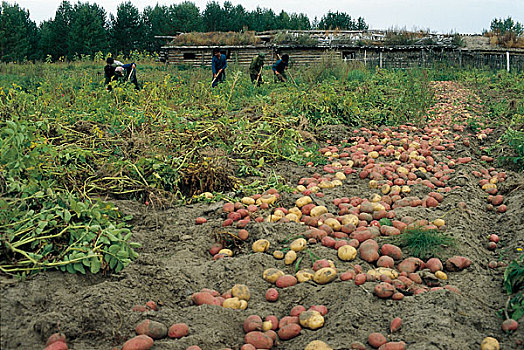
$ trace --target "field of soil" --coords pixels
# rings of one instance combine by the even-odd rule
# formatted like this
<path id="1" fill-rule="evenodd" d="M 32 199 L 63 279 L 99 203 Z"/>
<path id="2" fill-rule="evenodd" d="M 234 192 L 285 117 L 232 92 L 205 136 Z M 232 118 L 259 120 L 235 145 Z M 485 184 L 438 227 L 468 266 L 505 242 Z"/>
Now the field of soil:
<path id="1" fill-rule="evenodd" d="M 349 349 L 353 342 L 367 344 L 369 333 L 380 332 L 390 341 L 404 341 L 409 350 L 440 350 L 478 349 L 486 336 L 497 338 L 503 350 L 523 349 L 524 327 L 509 335 L 501 330 L 502 319 L 496 313 L 505 306 L 507 296 L 503 290 L 504 264 L 517 257 L 519 247 L 524 247 L 524 174 L 500 168 L 481 149 L 495 143 L 501 132 L 480 127 L 472 129 L 466 121 L 476 117 L 465 109 L 465 101 L 475 101 L 475 96 L 454 83 L 436 83 L 438 103 L 429 114 L 428 125 L 355 130 L 341 126 L 324 128 L 330 139 L 324 151 L 340 154 L 330 160 L 327 166 L 301 167 L 292 163 L 280 162 L 271 168 L 293 188 L 304 178 L 334 179 L 336 171 L 348 176 L 340 184 L 311 194 L 314 204 L 325 206 L 331 214 L 339 215 L 341 207 L 334 204 L 334 199 L 346 197 L 371 200 L 374 195 L 386 193 L 369 185 L 370 180 L 382 181 L 380 170 L 398 158 L 398 166 L 417 166 L 420 159 L 409 155 L 396 158 L 394 152 L 400 147 L 417 155 L 432 156 L 434 164 L 409 182 L 410 192 L 401 193 L 398 200 L 389 203 L 397 221 L 408 216 L 415 220 L 445 219 L 445 233 L 453 237 L 456 243 L 440 252 L 442 262 L 455 255 L 469 258 L 472 265 L 460 271 L 446 271 L 448 280 L 437 280 L 438 285 L 455 287 L 449 289 L 428 287 L 426 279 L 415 289 L 403 291 L 403 300 L 381 299 L 374 295 L 375 280 L 357 286 L 352 279 L 344 281 L 338 278 L 324 285 L 309 281 L 285 288 L 278 288 L 280 298 L 275 302 L 266 302 L 265 293 L 273 285 L 262 278 L 263 270 L 276 267 L 294 276 L 297 263 L 286 265 L 272 256 L 273 250 L 286 248 L 291 240 L 307 232 L 308 228 L 301 222 L 248 222 L 249 239 L 230 245 L 234 256 L 214 260 L 208 249 L 221 237 L 239 232 L 234 226 L 222 227 L 227 215 L 223 210 L 224 202 L 202 202 L 160 211 L 135 201 L 114 201 L 124 213 L 133 215 L 133 240 L 142 244 L 139 258 L 121 272 L 107 275 L 85 275 L 48 271 L 22 281 L 1 276 L 1 326 L 0 349 L 44 349 L 47 338 L 53 333 L 62 332 L 67 336 L 69 349 L 82 350 L 120 349 L 125 342 L 136 335 L 135 326 L 147 318 L 169 325 L 183 322 L 189 326 L 189 335 L 179 339 L 164 338 L 154 341 L 153 350 L 184 349 L 194 344 L 205 350 L 226 348 L 239 349 L 244 343 L 243 321 L 250 315 L 285 317 L 295 305 L 325 305 L 328 309 L 323 327 L 315 330 L 304 329 L 294 339 L 277 341 L 272 349 L 301 350 L 312 340 L 322 340 L 334 349 Z M 252 293 L 246 310 L 236 310 L 214 305 L 194 305 L 191 296 L 205 287 L 225 293 L 236 284 L 246 284 Z M 339 274 L 360 264 L 365 272 L 377 267 L 358 256 L 352 261 L 340 261 L 335 249 L 311 241 L 308 245 L 310 253 L 300 252 L 300 268 L 311 268 L 313 256 L 334 261 Z M 291 209 L 303 194 L 281 192 L 275 205 L 250 215 L 266 218 L 276 206 Z M 486 184 L 493 178 L 504 205 L 489 205 Z M 263 238 L 271 242 L 268 253 L 252 253 L 252 242 Z M 158 311 L 131 311 L 135 305 L 142 305 L 151 300 L 158 304 Z M 390 321 L 396 317 L 403 318 L 403 327 L 392 335 L 389 331 Z M 489 235 L 495 233 L 501 238 L 494 252 L 487 248 Z M 380 244 L 395 243 L 398 236 L 383 235 L 373 238 Z M 206 217 L 207 223 L 196 225 L 196 217 Z M 365 161 L 366 168 L 359 167 L 357 159 Z M 489 262 L 496 262 L 496 268 L 488 267 Z M 381 143 L 387 133 L 389 139 Z"/>

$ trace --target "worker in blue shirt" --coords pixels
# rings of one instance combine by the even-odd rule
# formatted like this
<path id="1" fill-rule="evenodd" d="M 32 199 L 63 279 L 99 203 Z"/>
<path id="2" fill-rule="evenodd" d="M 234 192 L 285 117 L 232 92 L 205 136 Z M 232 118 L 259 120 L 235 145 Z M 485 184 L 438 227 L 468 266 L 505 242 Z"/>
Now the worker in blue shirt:
<path id="1" fill-rule="evenodd" d="M 278 82 L 283 82 L 287 81 L 287 75 L 285 74 L 285 70 L 288 65 L 289 61 L 289 55 L 285 54 L 277 61 L 277 62 L 273 64 L 272 69 L 274 71 L 275 75 L 275 81 Z"/>
<path id="2" fill-rule="evenodd" d="M 213 51 L 212 65 L 211 63 L 213 76 L 212 87 L 217 86 L 219 82 L 224 82 L 226 77 L 225 72 L 226 67 L 227 69 L 227 64 L 226 55 L 221 53 L 219 48 L 215 48 Z"/>

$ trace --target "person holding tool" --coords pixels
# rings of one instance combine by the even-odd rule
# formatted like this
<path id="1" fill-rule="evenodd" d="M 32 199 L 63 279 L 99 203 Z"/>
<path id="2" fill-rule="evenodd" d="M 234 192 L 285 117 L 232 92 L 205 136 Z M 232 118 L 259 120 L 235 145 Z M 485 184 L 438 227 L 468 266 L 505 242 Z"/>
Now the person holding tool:
<path id="1" fill-rule="evenodd" d="M 253 58 L 249 67 L 249 72 L 251 80 L 251 82 L 259 86 L 262 84 L 262 71 L 264 64 L 265 54 L 261 52 L 257 56 L 253 57 Z"/>
<path id="2" fill-rule="evenodd" d="M 275 75 L 275 82 L 283 82 L 287 81 L 287 76 L 285 72 L 286 67 L 288 67 L 289 59 L 289 55 L 285 54 L 274 64 L 273 63 L 272 70 L 274 71 Z"/>
<path id="3" fill-rule="evenodd" d="M 227 69 L 227 64 L 226 55 L 221 53 L 219 48 L 215 48 L 213 51 L 212 63 L 211 65 L 213 76 L 212 87 L 216 87 L 220 82 L 224 82 L 226 77 L 225 72 L 226 67 Z"/>

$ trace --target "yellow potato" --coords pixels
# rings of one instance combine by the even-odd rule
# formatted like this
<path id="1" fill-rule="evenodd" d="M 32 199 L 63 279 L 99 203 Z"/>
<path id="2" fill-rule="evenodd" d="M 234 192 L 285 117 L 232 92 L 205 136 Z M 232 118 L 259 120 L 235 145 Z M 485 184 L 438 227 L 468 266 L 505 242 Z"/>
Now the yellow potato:
<path id="1" fill-rule="evenodd" d="M 495 189 L 497 188 L 496 184 L 491 183 L 487 183 L 482 186 L 482 189 L 485 190 Z"/>
<path id="2" fill-rule="evenodd" d="M 213 194 L 209 192 L 205 192 L 200 195 L 207 199 L 211 199 L 213 198 Z"/>
<path id="3" fill-rule="evenodd" d="M 342 181 L 338 179 L 336 179 L 331 182 L 334 187 L 341 186 L 343 185 Z"/>
<path id="4" fill-rule="evenodd" d="M 441 227 L 445 225 L 445 221 L 442 219 L 435 219 L 433 222 L 434 225 L 440 228 Z"/>
<path id="5" fill-rule="evenodd" d="M 312 193 L 316 193 L 319 192 L 320 188 L 317 186 L 313 186 L 310 188 L 309 189 Z"/>
<path id="6" fill-rule="evenodd" d="M 410 193 L 411 189 L 408 185 L 403 185 L 401 188 L 401 192 L 404 193 Z"/>
<path id="7" fill-rule="evenodd" d="M 299 283 L 302 283 L 310 280 L 313 279 L 314 275 L 314 271 L 309 269 L 302 269 L 304 270 L 300 270 L 296 273 L 296 277 Z"/>
<path id="8" fill-rule="evenodd" d="M 241 310 L 245 310 L 248 306 L 248 302 L 245 300 L 240 300 L 240 308 Z"/>
<path id="9" fill-rule="evenodd" d="M 338 250 L 337 254 L 340 259 L 344 261 L 350 261 L 356 258 L 357 252 L 357 250 L 353 247 L 349 245 L 345 245 L 341 247 Z"/>
<path id="10" fill-rule="evenodd" d="M 303 250 L 307 247 L 307 241 L 303 238 L 299 238 L 291 242 L 290 247 L 291 250 L 297 252 L 299 252 Z"/>
<path id="11" fill-rule="evenodd" d="M 374 276 L 375 278 L 379 278 L 381 275 L 385 275 L 391 278 L 392 279 L 396 279 L 398 276 L 399 275 L 397 271 L 391 268 L 379 267 L 380 268 L 373 269 L 368 271 L 368 274 Z"/>
<path id="12" fill-rule="evenodd" d="M 481 350 L 499 350 L 500 348 L 498 340 L 494 338 L 490 337 L 485 337 L 487 338 L 484 338 L 481 344 Z"/>
<path id="13" fill-rule="evenodd" d="M 306 190 L 306 187 L 302 185 L 298 185 L 296 188 L 298 192 L 302 192 Z"/>
<path id="14" fill-rule="evenodd" d="M 321 284 L 326 284 L 331 282 L 337 278 L 337 270 L 333 268 L 327 267 L 320 269 L 316 271 L 314 276 L 313 279 L 316 283 Z"/>
<path id="15" fill-rule="evenodd" d="M 241 201 L 243 204 L 247 205 L 251 205 L 255 204 L 256 201 L 253 198 L 249 197 L 243 197 Z"/>
<path id="16" fill-rule="evenodd" d="M 262 329 L 264 332 L 270 330 L 271 330 L 273 325 L 271 321 L 264 321 L 262 324 Z"/>
<path id="17" fill-rule="evenodd" d="M 285 274 L 284 272 L 278 269 L 274 268 L 267 268 L 263 273 L 263 279 L 268 282 L 271 283 L 275 283 L 277 279 Z"/>
<path id="18" fill-rule="evenodd" d="M 249 301 L 250 299 L 250 291 L 248 287 L 246 285 L 242 284 L 235 284 L 232 288 L 231 293 L 233 297 L 237 297 L 241 300 Z"/>
<path id="19" fill-rule="evenodd" d="M 372 200 L 371 204 L 372 202 L 373 211 L 381 211 L 385 210 L 385 208 L 382 204 L 378 203 L 378 200 L 377 202 L 373 202 Z"/>
<path id="20" fill-rule="evenodd" d="M 319 328 L 323 326 L 324 324 L 324 317 L 318 311 L 314 310 L 308 310 L 310 311 L 305 311 L 301 313 L 300 312 L 299 319 L 300 325 L 303 327 L 314 330 Z"/>
<path id="21" fill-rule="evenodd" d="M 290 250 L 285 254 L 284 261 L 286 265 L 290 265 L 297 259 L 297 255 L 295 251 L 294 250 Z"/>
<path id="22" fill-rule="evenodd" d="M 409 171 L 407 168 L 403 167 L 398 167 L 396 171 L 398 172 L 396 173 L 402 174 L 402 173 L 406 175 L 410 172 Z"/>
<path id="23" fill-rule="evenodd" d="M 311 210 L 310 215 L 312 217 L 317 217 L 323 214 L 328 213 L 328 209 L 324 206 L 316 206 Z"/>
<path id="24" fill-rule="evenodd" d="M 273 256 L 274 258 L 279 260 L 284 258 L 284 253 L 282 251 L 278 250 L 277 250 L 273 252 Z"/>
<path id="25" fill-rule="evenodd" d="M 375 159 L 379 157 L 379 153 L 376 151 L 372 151 L 368 154 L 371 158 Z"/>
<path id="26" fill-rule="evenodd" d="M 299 218 L 296 214 L 292 213 L 288 213 L 285 217 L 286 218 L 290 221 L 294 222 L 299 223 Z"/>
<path id="27" fill-rule="evenodd" d="M 325 220 L 324 223 L 325 224 L 332 228 L 335 231 L 339 231 L 341 228 L 341 224 L 337 219 L 333 218 L 329 218 Z"/>
<path id="28" fill-rule="evenodd" d="M 290 209 L 289 208 L 288 213 L 293 214 L 294 214 L 300 219 L 302 215 L 302 214 L 301 210 L 297 207 L 294 207 Z"/>
<path id="29" fill-rule="evenodd" d="M 259 205 L 263 203 L 268 203 L 266 204 L 270 205 L 276 202 L 276 196 L 272 195 L 264 195 L 256 200 L 256 204 Z"/>
<path id="30" fill-rule="evenodd" d="M 354 163 L 354 161 L 350 160 L 348 162 L 347 160 L 346 166 L 350 168 L 353 167 Z"/>
<path id="31" fill-rule="evenodd" d="M 300 208 L 308 204 L 312 203 L 312 201 L 311 197 L 307 196 L 305 196 L 296 200 L 296 203 L 295 203 L 298 208 Z"/>
<path id="32" fill-rule="evenodd" d="M 255 241 L 252 246 L 252 250 L 255 252 L 266 252 L 269 248 L 270 244 L 268 240 L 264 239 L 260 239 L 256 241 Z"/>
<path id="33" fill-rule="evenodd" d="M 368 184 L 368 186 L 370 189 L 374 189 L 378 188 L 378 182 L 375 180 L 370 180 Z"/>
<path id="34" fill-rule="evenodd" d="M 370 202 L 374 203 L 379 202 L 381 202 L 379 201 L 383 198 L 380 195 L 375 193 L 370 200 Z"/>
<path id="35" fill-rule="evenodd" d="M 221 249 L 218 253 L 219 254 L 224 254 L 230 257 L 234 256 L 233 255 L 233 252 L 229 249 L 223 248 L 225 249 Z"/>
<path id="36" fill-rule="evenodd" d="M 391 189 L 391 186 L 387 184 L 383 184 L 385 185 L 382 185 L 380 189 L 383 194 L 385 195 L 389 193 Z"/>
<path id="37" fill-rule="evenodd" d="M 359 222 L 358 216 L 357 216 L 353 214 L 348 214 L 341 217 L 341 219 L 342 225 L 353 224 L 354 226 L 358 226 Z"/>
<path id="38" fill-rule="evenodd" d="M 242 303 L 241 305 L 240 299 L 236 297 L 232 297 L 232 298 L 225 299 L 222 305 L 224 308 L 237 309 L 241 309 Z"/>
<path id="39" fill-rule="evenodd" d="M 333 348 L 332 348 L 324 342 L 319 340 L 313 340 L 315 341 L 311 341 L 309 344 L 308 343 L 304 349 L 305 350 L 333 350 Z"/>
<path id="40" fill-rule="evenodd" d="M 336 172 L 335 175 L 336 179 L 340 180 L 343 181 L 341 180 L 346 180 L 347 177 L 346 176 L 343 172 Z"/>
<path id="41" fill-rule="evenodd" d="M 282 218 L 286 215 L 285 214 L 282 210 L 278 209 L 274 211 L 273 215 L 276 216 L 280 216 L 278 217 Z"/>
<path id="42" fill-rule="evenodd" d="M 443 280 L 447 280 L 447 274 L 442 271 L 436 271 L 434 275 L 439 279 Z"/>
<path id="43" fill-rule="evenodd" d="M 268 222 L 277 222 L 281 220 L 282 218 L 282 216 L 276 215 L 269 215 L 265 221 Z"/>

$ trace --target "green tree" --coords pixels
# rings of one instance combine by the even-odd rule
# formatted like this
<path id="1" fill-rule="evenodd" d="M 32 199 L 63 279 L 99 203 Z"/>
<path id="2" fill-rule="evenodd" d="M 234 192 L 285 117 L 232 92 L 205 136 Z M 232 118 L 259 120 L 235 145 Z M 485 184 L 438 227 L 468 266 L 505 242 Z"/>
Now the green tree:
<path id="1" fill-rule="evenodd" d="M 130 1 L 118 4 L 116 18 L 111 14 L 111 26 L 110 33 L 112 46 L 112 50 L 128 55 L 131 51 L 140 49 L 143 45 L 144 37 L 144 28 L 139 11 Z"/>
<path id="2" fill-rule="evenodd" d="M 311 23 L 307 15 L 301 13 L 301 14 L 292 13 L 290 16 L 290 29 L 301 30 L 310 30 L 311 28 Z"/>
<path id="3" fill-rule="evenodd" d="M 174 35 L 174 30 L 169 17 L 169 11 L 168 7 L 163 5 L 161 6 L 157 4 L 154 8 L 149 6 L 145 8 L 142 14 L 142 20 L 144 32 L 144 37 L 142 41 L 142 49 L 151 52 L 159 51 L 163 43 L 163 42 L 154 38 L 157 36 Z"/>
<path id="4" fill-rule="evenodd" d="M 202 16 L 198 7 L 193 3 L 189 1 L 185 1 L 177 5 L 171 5 L 169 9 L 169 17 L 173 27 L 174 31 L 185 32 L 198 31 L 202 31 L 206 29 L 204 29 Z M 220 8 L 220 5 L 217 6 Z"/>
<path id="5" fill-rule="evenodd" d="M 74 7 L 71 21 L 71 25 L 69 45 L 69 57 L 76 55 L 92 55 L 99 51 L 106 51 L 108 48 L 108 33 L 106 19 L 106 13 L 104 9 L 96 4 L 78 2 Z"/>
<path id="6" fill-rule="evenodd" d="M 16 61 L 22 61 L 26 59 L 34 59 L 38 58 L 37 44 L 38 42 L 38 33 L 36 23 L 30 20 L 28 11 L 19 7 L 17 4 L 11 5 L 3 1 L 0 10 L 0 60 L 5 62 Z"/>
<path id="7" fill-rule="evenodd" d="M 500 35 L 504 35 L 507 33 L 513 34 L 517 36 L 521 36 L 524 32 L 524 28 L 522 24 L 514 21 L 510 16 L 505 19 L 498 19 L 496 18 L 491 21 L 490 30 L 494 33 Z"/>
<path id="8" fill-rule="evenodd" d="M 73 8 L 69 1 L 63 1 L 59 6 L 55 14 L 54 19 L 42 22 L 39 29 L 41 38 L 40 43 L 40 50 L 42 54 L 42 59 L 49 55 L 55 60 L 61 57 L 68 57 L 70 52 L 69 47 L 71 25 L 71 21 L 73 13 Z"/>
<path id="9" fill-rule="evenodd" d="M 226 25 L 225 27 L 226 21 L 226 14 L 218 2 L 214 1 L 207 2 L 207 4 L 205 9 L 202 14 L 204 26 L 204 30 L 208 32 L 219 31 L 223 31 L 227 30 Z"/>
<path id="10" fill-rule="evenodd" d="M 318 24 L 318 29 L 333 29 L 356 30 L 364 30 L 368 28 L 367 24 L 365 23 L 363 18 L 360 18 L 356 21 L 352 19 L 350 15 L 344 12 L 334 12 L 328 11 L 328 13 L 322 17 Z"/>

